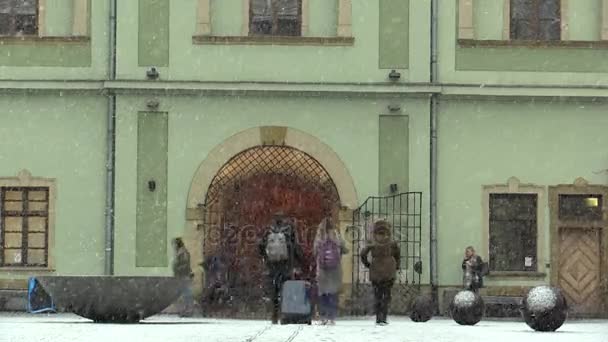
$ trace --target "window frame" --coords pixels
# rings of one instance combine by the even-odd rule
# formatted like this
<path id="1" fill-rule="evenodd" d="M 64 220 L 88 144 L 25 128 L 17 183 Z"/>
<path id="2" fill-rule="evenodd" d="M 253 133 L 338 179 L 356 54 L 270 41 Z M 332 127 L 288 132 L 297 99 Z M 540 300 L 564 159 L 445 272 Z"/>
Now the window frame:
<path id="1" fill-rule="evenodd" d="M 308 31 L 309 27 L 309 0 L 301 0 L 301 36 L 289 36 L 249 35 L 250 22 L 250 0 L 242 0 L 241 27 L 240 35 L 236 36 L 220 36 L 212 34 L 211 19 L 211 0 L 197 0 L 195 31 L 192 38 L 193 44 L 250 45 L 311 45 L 334 46 L 353 46 L 354 40 L 352 29 L 352 0 L 337 0 L 338 9 L 337 28 L 336 36 L 324 37 L 318 37 L 310 36 Z"/>
<path id="2" fill-rule="evenodd" d="M 489 278 L 514 277 L 539 278 L 544 279 L 546 275 L 548 259 L 545 246 L 547 231 L 545 224 L 546 190 L 544 187 L 531 184 L 521 184 L 519 180 L 515 177 L 511 177 L 506 184 L 502 184 L 486 185 L 482 186 L 482 236 L 481 251 L 485 254 L 481 257 L 486 257 L 488 262 L 490 258 L 490 194 L 533 194 L 537 196 L 536 228 L 537 228 L 536 240 L 536 271 L 492 271 Z"/>
<path id="3" fill-rule="evenodd" d="M 489 250 L 487 258 L 488 260 L 491 272 L 536 272 L 538 267 L 538 255 L 535 254 L 538 252 L 537 246 L 538 242 L 538 226 L 537 222 L 538 218 L 538 195 L 533 193 L 496 193 L 494 192 L 489 194 L 489 232 Z M 492 207 L 492 198 L 495 196 L 516 196 L 520 197 L 525 196 L 529 196 L 534 199 L 535 211 L 534 219 L 515 220 L 519 222 L 524 222 L 527 224 L 533 223 L 534 227 L 530 227 L 533 229 L 536 228 L 533 235 L 536 239 L 534 246 L 536 250 L 533 251 L 535 259 L 532 266 L 528 270 L 524 265 L 524 269 L 502 270 L 492 268 L 493 260 L 491 251 L 492 247 L 491 238 L 492 240 L 492 223 L 506 222 L 503 220 L 497 219 L 493 219 L 492 209 L 497 209 Z"/>
<path id="4" fill-rule="evenodd" d="M 52 178 L 33 177 L 29 171 L 24 169 L 18 173 L 17 177 L 0 177 L 0 188 L 48 188 L 47 199 L 47 203 L 46 252 L 46 265 L 42 266 L 38 265 L 34 266 L 25 266 L 6 265 L 0 264 L 0 271 L 21 272 L 29 273 L 34 271 L 39 272 L 55 272 L 55 214 L 56 192 L 56 179 Z M 3 247 L 1 252 L 4 253 Z"/>
<path id="5" fill-rule="evenodd" d="M 50 191 L 49 187 L 30 186 L 10 187 L 0 186 L 0 267 L 21 267 L 25 268 L 36 267 L 48 267 L 49 243 L 49 199 Z M 5 205 L 10 201 L 5 198 L 7 191 L 17 191 L 22 193 L 22 199 L 17 202 L 22 202 L 22 207 L 20 211 L 10 211 L 5 209 Z M 29 231 L 28 220 L 31 217 L 43 217 L 45 222 L 45 227 L 44 231 Z M 4 251 L 8 249 L 15 250 L 19 249 L 21 251 L 22 263 L 13 263 L 7 262 L 4 258 Z M 9 217 L 21 217 L 21 232 L 11 231 L 7 231 L 5 225 L 5 219 Z M 21 247 L 6 247 L 5 242 L 6 234 L 21 234 L 22 238 Z M 40 264 L 29 262 L 28 257 L 30 250 L 44 250 L 44 263 Z M 31 247 L 29 243 L 29 234 L 39 234 L 44 232 L 44 247 Z M 47 207 L 44 211 L 31 212 L 28 207 L 32 203 L 46 203 Z M 29 199 L 29 192 L 45 192 L 45 200 L 43 201 Z"/>
<path id="6" fill-rule="evenodd" d="M 0 37 L 35 37 L 40 36 L 41 26 L 41 7 L 40 0 L 32 0 L 35 1 L 35 33 L 29 34 L 18 35 L 16 29 L 15 19 L 16 15 L 14 6 L 10 6 L 11 12 L 9 15 L 9 19 L 11 19 L 13 25 L 9 24 L 9 31 L 6 35 L 0 32 Z M 17 0 L 15 0 L 8 0 L 13 2 Z"/>

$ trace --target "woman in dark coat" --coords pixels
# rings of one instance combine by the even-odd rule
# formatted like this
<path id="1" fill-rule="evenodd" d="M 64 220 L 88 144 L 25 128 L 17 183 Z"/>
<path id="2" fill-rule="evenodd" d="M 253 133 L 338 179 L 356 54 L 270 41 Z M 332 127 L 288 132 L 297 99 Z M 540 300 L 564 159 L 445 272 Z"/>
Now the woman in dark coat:
<path id="1" fill-rule="evenodd" d="M 466 290 L 469 290 L 477 293 L 479 289 L 483 287 L 483 271 L 484 265 L 483 261 L 481 257 L 477 255 L 475 250 L 471 245 L 465 249 L 465 254 L 464 259 L 462 263 L 463 277 L 463 285 Z"/>
<path id="2" fill-rule="evenodd" d="M 398 244 L 392 240 L 391 233 L 391 226 L 386 220 L 381 220 L 374 223 L 372 235 L 373 239 L 370 244 L 361 251 L 361 261 L 370 271 L 370 280 L 374 288 L 376 319 L 376 323 L 382 325 L 388 324 L 387 319 L 388 311 L 391 299 L 391 290 L 394 284 L 396 273 L 399 268 L 400 260 L 400 250 Z M 369 261 L 368 256 L 371 252 L 372 262 Z"/>

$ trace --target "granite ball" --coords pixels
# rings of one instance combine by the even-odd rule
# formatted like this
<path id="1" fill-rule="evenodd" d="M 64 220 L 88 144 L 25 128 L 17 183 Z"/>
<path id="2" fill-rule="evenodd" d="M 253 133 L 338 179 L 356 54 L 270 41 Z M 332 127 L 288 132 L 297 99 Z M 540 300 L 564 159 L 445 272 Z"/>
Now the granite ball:
<path id="1" fill-rule="evenodd" d="M 455 322 L 461 325 L 474 325 L 481 321 L 484 311 L 484 302 L 480 295 L 474 292 L 465 290 L 466 291 L 461 291 L 456 294 L 450 305 L 450 309 L 451 315 Z"/>
<path id="2" fill-rule="evenodd" d="M 555 331 L 560 328 L 567 319 L 568 311 L 568 307 L 567 302 L 561 290 L 558 288 L 546 286 L 539 286 L 531 289 L 523 299 L 521 313 L 527 325 L 536 331 L 546 332 Z"/>
<path id="3" fill-rule="evenodd" d="M 432 318 L 434 309 L 433 301 L 429 297 L 425 296 L 417 296 L 411 305 L 410 316 L 411 320 L 415 322 L 427 322 Z"/>

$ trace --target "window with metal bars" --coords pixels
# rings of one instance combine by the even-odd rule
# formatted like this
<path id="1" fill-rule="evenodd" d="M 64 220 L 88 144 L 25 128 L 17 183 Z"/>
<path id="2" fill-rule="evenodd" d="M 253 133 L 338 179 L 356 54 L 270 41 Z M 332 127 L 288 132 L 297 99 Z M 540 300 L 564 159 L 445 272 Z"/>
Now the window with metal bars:
<path id="1" fill-rule="evenodd" d="M 302 18 L 302 0 L 250 0 L 250 11 L 249 15 L 250 31 L 250 35 L 292 36 L 301 36 Z"/>
<path id="2" fill-rule="evenodd" d="M 49 226 L 48 222 L 49 216 L 49 187 L 0 187 L 0 267 L 44 267 L 48 266 Z"/>
<path id="3" fill-rule="evenodd" d="M 510 0 L 510 38 L 513 40 L 539 40 L 543 41 L 550 40 L 561 40 L 561 0 Z"/>
<path id="4" fill-rule="evenodd" d="M 15 36 L 38 35 L 38 0 L 0 0 L 0 36 Z"/>
<path id="5" fill-rule="evenodd" d="M 537 194 L 490 194 L 489 203 L 489 245 L 490 269 L 494 271 L 537 271 Z"/>

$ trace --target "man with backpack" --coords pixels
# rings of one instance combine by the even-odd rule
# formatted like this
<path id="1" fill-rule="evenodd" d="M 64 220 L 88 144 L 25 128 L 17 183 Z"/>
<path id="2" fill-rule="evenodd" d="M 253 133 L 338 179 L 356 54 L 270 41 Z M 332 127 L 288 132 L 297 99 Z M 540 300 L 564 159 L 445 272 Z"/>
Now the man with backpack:
<path id="1" fill-rule="evenodd" d="M 259 246 L 259 251 L 268 269 L 271 284 L 273 308 L 272 309 L 272 320 L 273 324 L 278 324 L 281 303 L 280 296 L 283 283 L 292 278 L 296 265 L 301 266 L 303 253 L 297 241 L 296 233 L 293 226 L 288 223 L 285 216 L 281 211 L 273 215 L 272 223 L 265 234 Z"/>

